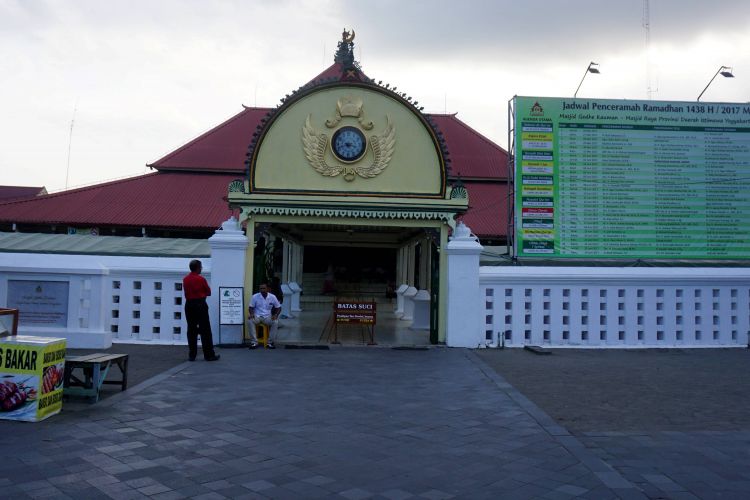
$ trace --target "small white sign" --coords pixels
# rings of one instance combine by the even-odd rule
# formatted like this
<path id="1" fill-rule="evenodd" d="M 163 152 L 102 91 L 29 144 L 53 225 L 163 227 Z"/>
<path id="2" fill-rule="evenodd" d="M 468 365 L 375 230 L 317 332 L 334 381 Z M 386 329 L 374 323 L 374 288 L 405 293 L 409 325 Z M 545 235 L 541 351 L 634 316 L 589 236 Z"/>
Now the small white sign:
<path id="1" fill-rule="evenodd" d="M 220 325 L 244 325 L 244 298 L 243 287 L 219 287 Z"/>

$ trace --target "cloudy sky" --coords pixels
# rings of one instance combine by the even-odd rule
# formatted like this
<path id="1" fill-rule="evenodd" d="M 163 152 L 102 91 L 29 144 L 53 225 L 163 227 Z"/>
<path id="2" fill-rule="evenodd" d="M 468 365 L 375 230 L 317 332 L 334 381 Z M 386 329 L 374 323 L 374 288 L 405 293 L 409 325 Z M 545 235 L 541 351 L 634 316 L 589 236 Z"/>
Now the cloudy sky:
<path id="1" fill-rule="evenodd" d="M 736 79 L 718 77 L 701 100 L 750 102 L 750 3 L 746 0 L 650 0 L 650 48 L 647 52 L 643 0 L 493 0 L 209 0 L 0 0 L 0 185 L 45 186 L 53 192 L 70 187 L 145 173 L 149 164 L 240 111 L 243 105 L 276 106 L 280 97 L 304 83 L 329 66 L 343 27 L 356 29 L 355 53 L 367 76 L 389 82 L 418 100 L 427 112 L 452 113 L 503 147 L 507 144 L 507 102 L 515 95 L 572 96 L 590 60 L 600 64 L 601 74 L 587 76 L 578 97 L 647 99 L 649 83 L 653 100 L 694 100 L 721 65 L 733 66 Z"/>

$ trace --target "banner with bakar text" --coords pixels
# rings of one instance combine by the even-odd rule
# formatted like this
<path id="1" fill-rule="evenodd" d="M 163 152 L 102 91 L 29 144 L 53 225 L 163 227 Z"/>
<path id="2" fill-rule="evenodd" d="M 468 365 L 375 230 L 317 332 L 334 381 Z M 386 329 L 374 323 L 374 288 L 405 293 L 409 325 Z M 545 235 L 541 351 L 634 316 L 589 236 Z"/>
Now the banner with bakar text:
<path id="1" fill-rule="evenodd" d="M 17 335 L 0 339 L 0 420 L 40 421 L 61 411 L 62 404 L 66 343 L 64 338 L 25 336 Z"/>

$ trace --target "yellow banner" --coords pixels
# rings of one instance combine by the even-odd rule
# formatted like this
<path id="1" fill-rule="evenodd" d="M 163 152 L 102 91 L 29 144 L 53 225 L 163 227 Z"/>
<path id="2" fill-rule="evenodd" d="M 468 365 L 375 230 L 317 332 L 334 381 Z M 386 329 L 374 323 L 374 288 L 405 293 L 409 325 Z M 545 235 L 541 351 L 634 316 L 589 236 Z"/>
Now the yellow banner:
<path id="1" fill-rule="evenodd" d="M 554 239 L 554 229 L 522 229 L 523 234 L 526 239 L 535 240 L 550 240 Z"/>
<path id="2" fill-rule="evenodd" d="M 521 136 L 522 140 L 545 141 L 549 141 L 553 140 L 553 133 L 551 132 L 546 133 L 542 132 L 522 132 Z"/>
<path id="3" fill-rule="evenodd" d="M 0 418 L 10 420 L 35 421 L 41 420 L 60 411 L 62 406 L 63 386 L 66 345 L 65 339 L 55 339 L 39 337 L 15 336 L 4 339 L 0 344 Z"/>

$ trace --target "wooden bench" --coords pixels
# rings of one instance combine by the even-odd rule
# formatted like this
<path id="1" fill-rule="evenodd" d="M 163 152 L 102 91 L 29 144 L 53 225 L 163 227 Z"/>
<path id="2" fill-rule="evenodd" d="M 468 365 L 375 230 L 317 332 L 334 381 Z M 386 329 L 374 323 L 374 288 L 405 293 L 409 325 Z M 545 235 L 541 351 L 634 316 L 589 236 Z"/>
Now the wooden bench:
<path id="1" fill-rule="evenodd" d="M 123 392 L 127 387 L 127 378 L 128 354 L 94 353 L 80 356 L 68 356 L 65 361 L 64 382 L 64 396 L 75 395 L 93 398 L 94 403 L 98 401 L 101 388 L 103 384 L 113 384 L 120 385 Z M 105 380 L 112 365 L 118 366 L 122 376 L 120 380 Z"/>

